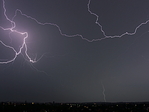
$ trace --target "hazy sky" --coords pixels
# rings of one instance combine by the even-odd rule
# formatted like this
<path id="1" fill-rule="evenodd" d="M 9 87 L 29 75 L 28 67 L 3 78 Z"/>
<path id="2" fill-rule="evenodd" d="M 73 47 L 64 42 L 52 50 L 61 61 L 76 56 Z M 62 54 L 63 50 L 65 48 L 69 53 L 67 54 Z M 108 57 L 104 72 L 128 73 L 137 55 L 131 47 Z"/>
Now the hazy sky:
<path id="1" fill-rule="evenodd" d="M 0 64 L 0 101 L 28 101 L 49 102 L 53 101 L 58 102 L 101 102 L 108 101 L 106 102 L 136 101 L 149 101 L 149 41 L 149 24 L 147 20 L 149 19 L 149 0 L 70 0 L 5 0 L 6 13 L 9 19 L 15 22 L 16 26 L 13 30 L 21 32 L 28 32 L 28 38 L 26 39 L 27 51 L 28 56 L 33 60 L 40 60 L 35 63 L 30 63 L 25 53 L 25 46 L 15 60 L 7 64 Z M 4 31 L 1 27 L 6 28 L 11 27 L 12 24 L 4 17 L 3 0 L 0 0 L 0 40 L 6 45 L 13 47 L 18 52 L 25 36 L 9 30 Z M 13 59 L 15 55 L 14 51 L 0 43 L 0 62 L 4 62 Z M 124 35 L 121 37 L 112 37 L 115 36 L 120 36 L 126 32 L 133 33 L 136 31 L 136 33 L 132 35 Z M 36 22 L 46 23 L 45 25 L 39 24 Z M 30 17 L 36 18 L 38 20 L 31 19 Z M 113 36 L 109 38 L 104 36 Z M 78 36 L 70 36 L 78 34 Z M 146 24 L 140 24 L 146 22 Z"/>

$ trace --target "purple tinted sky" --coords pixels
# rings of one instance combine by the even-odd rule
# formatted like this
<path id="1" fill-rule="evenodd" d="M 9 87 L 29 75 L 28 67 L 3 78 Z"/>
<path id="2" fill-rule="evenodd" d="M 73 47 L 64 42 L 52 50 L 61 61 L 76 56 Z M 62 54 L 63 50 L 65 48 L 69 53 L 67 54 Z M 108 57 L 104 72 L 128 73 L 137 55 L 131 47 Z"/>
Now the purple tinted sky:
<path id="1" fill-rule="evenodd" d="M 149 35 L 148 31 L 149 27 L 149 23 L 140 27 L 135 35 L 131 36 L 125 36 L 118 38 L 107 39 L 95 42 L 89 42 L 80 38 L 79 36 L 73 37 L 68 37 L 60 35 L 59 31 L 56 26 L 47 25 L 43 26 L 38 24 L 34 21 L 22 15 L 18 12 L 14 20 L 16 23 L 16 30 L 24 32 L 24 31 L 28 32 L 29 36 L 27 40 L 28 49 L 28 53 L 33 59 L 37 57 L 37 59 L 45 53 L 42 59 L 37 63 L 33 64 L 25 60 L 24 54 L 18 56 L 14 62 L 7 64 L 0 64 L 0 101 L 34 101 L 45 102 L 49 101 L 64 102 L 103 102 L 104 99 L 102 83 L 104 85 L 105 91 L 106 101 L 110 102 L 121 101 L 149 101 L 149 80 Z M 96 16 L 89 14 L 87 6 L 89 0 L 64 0 L 66 1 L 58 0 L 5 0 L 8 18 L 13 18 L 16 9 L 20 9 L 24 13 L 35 18 L 39 21 L 44 23 L 45 22 L 54 23 L 60 26 L 62 32 L 69 35 L 80 34 L 85 38 L 90 40 L 94 39 L 103 38 L 103 36 L 99 26 L 95 24 Z M 123 1 L 115 0 L 91 0 L 90 5 L 90 9 L 99 16 L 99 21 L 107 35 L 120 35 L 126 32 L 134 32 L 135 28 L 141 23 L 149 19 L 149 0 L 121 0 Z M 12 46 L 17 50 L 21 44 L 22 40 L 20 36 L 14 33 L 11 34 L 11 38 L 9 37 L 9 33 L 0 29 L 0 38 L 4 43 Z M 4 61 L 10 59 L 14 56 L 14 52 L 0 44 L 0 61 Z M 0 0 L 0 25 L 4 27 L 9 27 L 12 25 L 3 16 L 2 0 Z"/>

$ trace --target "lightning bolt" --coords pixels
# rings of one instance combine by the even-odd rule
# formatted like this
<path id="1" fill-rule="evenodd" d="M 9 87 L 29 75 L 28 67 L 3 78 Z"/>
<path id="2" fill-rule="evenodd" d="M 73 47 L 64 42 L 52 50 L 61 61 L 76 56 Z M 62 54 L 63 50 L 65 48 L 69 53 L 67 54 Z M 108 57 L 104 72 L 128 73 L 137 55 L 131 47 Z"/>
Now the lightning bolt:
<path id="1" fill-rule="evenodd" d="M 51 25 L 56 27 L 61 35 L 67 37 L 79 37 L 84 40 L 90 42 L 99 41 L 110 38 L 118 38 L 122 37 L 126 35 L 135 35 L 138 29 L 143 25 L 147 24 L 149 21 L 149 20 L 146 21 L 138 25 L 134 30 L 134 32 L 126 32 L 120 35 L 107 35 L 105 31 L 103 30 L 103 26 L 98 22 L 99 18 L 99 17 L 96 13 L 92 12 L 90 8 L 91 0 L 88 1 L 87 5 L 87 9 L 90 14 L 96 17 L 95 24 L 96 24 L 100 27 L 100 31 L 101 31 L 104 37 L 103 38 L 95 39 L 90 40 L 84 37 L 80 34 L 68 35 L 63 33 L 59 26 L 57 24 L 51 23 L 43 23 L 37 20 L 37 19 L 27 15 L 28 14 L 24 14 L 21 10 L 17 9 L 15 12 L 15 14 L 13 18 L 11 19 L 7 16 L 6 12 L 7 12 L 5 5 L 5 0 L 2 0 L 3 9 L 4 11 L 4 15 L 7 21 L 9 21 L 11 23 L 11 27 L 9 28 L 5 28 L 1 26 L 0 27 L 2 30 L 6 31 L 10 31 L 12 34 L 12 32 L 23 36 L 23 42 L 20 47 L 18 51 L 13 47 L 9 45 L 8 45 L 1 40 L 0 41 L 1 44 L 5 47 L 10 49 L 15 53 L 14 57 L 10 60 L 6 61 L 0 61 L 0 64 L 5 64 L 13 62 L 17 57 L 18 55 L 23 54 L 24 54 L 27 59 L 27 61 L 32 62 L 30 63 L 35 63 L 39 61 L 43 56 L 42 56 L 38 59 L 36 60 L 31 58 L 28 53 L 28 48 L 26 43 L 26 39 L 30 37 L 28 37 L 28 32 L 21 32 L 15 29 L 16 28 L 16 24 L 14 20 L 14 19 L 17 15 L 18 11 L 22 16 L 24 16 L 35 21 L 37 24 L 42 25 Z M 23 50 L 24 48 L 24 52 Z"/>
<path id="2" fill-rule="evenodd" d="M 89 0 L 88 4 L 87 5 L 88 11 L 90 14 L 95 16 L 96 17 L 95 24 L 97 24 L 99 26 L 102 33 L 104 37 L 99 39 L 96 39 L 88 40 L 89 42 L 98 41 L 109 38 L 120 38 L 126 35 L 131 35 L 129 36 L 134 35 L 135 35 L 138 29 L 143 25 L 147 24 L 149 21 L 149 20 L 146 21 L 140 24 L 135 28 L 134 32 L 126 32 L 120 35 L 106 35 L 105 31 L 103 30 L 103 26 L 98 22 L 99 18 L 99 16 L 95 13 L 90 10 L 90 8 L 91 0 Z"/>
<path id="3" fill-rule="evenodd" d="M 101 80 L 102 89 L 103 87 L 103 93 L 102 91 L 104 98 L 105 103 L 106 101 L 106 97 L 105 92 L 105 88 Z"/>
<path id="4" fill-rule="evenodd" d="M 15 54 L 14 58 L 8 61 L 6 61 L 0 62 L 0 64 L 6 64 L 12 62 L 16 59 L 18 55 L 22 53 L 22 49 L 25 48 L 25 55 L 31 63 L 35 63 L 37 61 L 32 60 L 29 56 L 27 52 L 27 49 L 26 40 L 28 37 L 28 33 L 26 32 L 20 32 L 16 30 L 15 31 L 16 25 L 16 24 L 13 20 L 9 19 L 6 13 L 5 2 L 6 1 L 2 0 L 3 4 L 4 15 L 7 20 L 11 23 L 11 27 L 9 28 L 5 28 L 1 26 L 0 27 L 2 30 L 7 31 L 13 32 L 20 35 L 25 35 L 24 39 L 23 37 L 23 42 L 18 52 L 17 50 L 16 52 L 15 48 L 6 44 L 2 41 L 0 39 L 0 43 L 6 47 L 9 48 L 15 52 Z M 16 16 L 15 14 L 14 18 Z"/>

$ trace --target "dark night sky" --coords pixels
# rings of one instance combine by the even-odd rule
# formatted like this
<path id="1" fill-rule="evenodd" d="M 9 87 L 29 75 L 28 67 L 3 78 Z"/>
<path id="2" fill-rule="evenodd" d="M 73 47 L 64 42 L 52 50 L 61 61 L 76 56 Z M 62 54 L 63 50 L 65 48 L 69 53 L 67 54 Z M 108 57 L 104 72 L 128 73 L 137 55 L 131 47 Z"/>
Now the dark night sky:
<path id="1" fill-rule="evenodd" d="M 16 30 L 23 32 L 28 32 L 29 36 L 26 41 L 28 48 L 28 54 L 33 59 L 38 59 L 43 56 L 37 63 L 32 63 L 28 62 L 23 52 L 16 59 L 16 60 L 8 64 L 0 64 L 0 101 L 31 101 L 46 102 L 50 101 L 63 102 L 104 102 L 104 98 L 103 91 L 107 102 L 136 101 L 149 101 L 149 47 L 149 23 L 140 27 L 137 31 L 135 35 L 130 36 L 126 35 L 120 38 L 111 38 L 93 42 L 89 42 L 78 36 L 70 37 L 62 36 L 57 27 L 50 25 L 38 25 L 35 21 L 24 16 L 19 11 L 14 19 L 16 23 Z M 20 9 L 25 14 L 34 18 L 43 23 L 53 23 L 58 25 L 64 34 L 70 35 L 79 34 L 88 40 L 104 38 L 100 28 L 95 22 L 97 17 L 89 13 L 87 5 L 89 1 L 87 0 L 5 0 L 5 4 L 7 11 L 7 16 L 11 19 L 14 15 L 16 9 Z M 134 32 L 135 28 L 143 22 L 147 21 L 149 18 L 149 0 L 91 0 L 90 5 L 90 10 L 99 16 L 98 22 L 102 25 L 106 35 L 120 35 L 126 32 Z M 15 33 L 10 33 L 10 31 L 4 31 L 0 28 L 0 40 L 18 50 L 18 49 L 22 43 L 22 36 Z M 15 55 L 13 51 L 0 44 L 0 61 L 11 60 Z M 0 26 L 6 28 L 11 26 L 10 22 L 5 19 L 3 11 L 2 0 L 0 0 Z M 106 91 L 104 93 L 103 85 Z"/>

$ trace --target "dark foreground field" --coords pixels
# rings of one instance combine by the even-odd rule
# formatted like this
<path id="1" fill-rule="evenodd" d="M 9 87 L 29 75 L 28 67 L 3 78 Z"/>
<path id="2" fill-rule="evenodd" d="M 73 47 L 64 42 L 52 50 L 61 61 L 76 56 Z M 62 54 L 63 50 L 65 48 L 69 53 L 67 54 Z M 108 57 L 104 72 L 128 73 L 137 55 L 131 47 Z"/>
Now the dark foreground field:
<path id="1" fill-rule="evenodd" d="M 95 102 L 91 103 L 53 103 L 39 103 L 29 102 L 31 103 L 26 102 L 22 103 L 18 102 L 17 103 L 9 102 L 1 102 L 0 105 L 0 112 L 149 112 L 149 102 L 128 102 L 110 103 L 111 102 L 105 103 L 101 102 L 99 103 Z"/>

